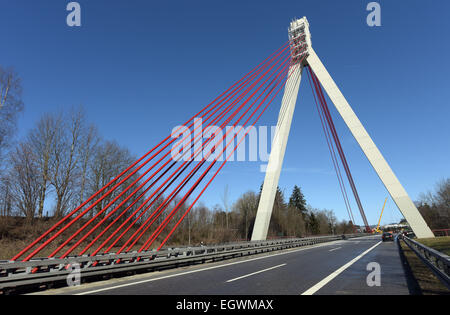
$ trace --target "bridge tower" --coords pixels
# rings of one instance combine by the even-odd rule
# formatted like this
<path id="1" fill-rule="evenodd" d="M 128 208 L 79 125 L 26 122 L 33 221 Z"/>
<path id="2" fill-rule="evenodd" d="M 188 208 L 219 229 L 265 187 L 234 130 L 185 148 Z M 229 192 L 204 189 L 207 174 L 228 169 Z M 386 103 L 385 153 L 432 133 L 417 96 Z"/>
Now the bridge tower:
<path id="1" fill-rule="evenodd" d="M 291 22 L 289 30 L 289 36 L 291 41 L 292 63 L 290 70 L 290 75 L 286 83 L 277 125 L 277 131 L 274 138 L 265 177 L 252 235 L 252 241 L 266 239 L 273 207 L 275 196 L 283 161 L 298 93 L 303 68 L 308 65 L 315 74 L 354 137 L 401 212 L 410 225 L 413 231 L 418 238 L 434 237 L 432 232 L 386 161 L 345 98 L 313 49 L 311 43 L 311 37 L 308 20 L 304 17 Z"/>

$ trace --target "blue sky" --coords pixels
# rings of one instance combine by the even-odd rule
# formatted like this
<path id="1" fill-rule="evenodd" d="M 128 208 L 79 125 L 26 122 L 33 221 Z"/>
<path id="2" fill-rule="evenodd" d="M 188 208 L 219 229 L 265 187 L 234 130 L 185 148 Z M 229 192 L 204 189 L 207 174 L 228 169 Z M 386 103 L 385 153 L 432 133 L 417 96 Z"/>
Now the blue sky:
<path id="1" fill-rule="evenodd" d="M 34 1 L 16 0 L 0 0 L 0 27 L 2 35 L 0 50 L 0 65 L 13 66 L 23 79 L 25 110 L 19 121 L 19 138 L 24 136 L 43 113 L 83 104 L 90 121 L 95 122 L 103 136 L 126 146 L 138 157 L 167 135 L 174 126 L 183 122 L 236 81 L 286 41 L 289 22 L 295 17 L 307 16 L 310 22 L 313 46 L 364 125 L 414 201 L 423 192 L 432 189 L 437 181 L 450 175 L 449 106 L 450 91 L 448 87 L 450 23 L 448 19 L 450 3 L 444 0 L 426 1 L 380 1 L 382 12 L 382 27 L 369 28 L 366 23 L 368 1 L 359 0 L 339 1 L 230 1 L 116 1 L 92 0 L 80 1 L 82 12 L 82 27 L 70 28 L 65 24 L 67 0 Z M 313 207 L 333 209 L 340 220 L 347 217 L 308 82 L 303 79 L 279 186 L 288 196 L 295 184 L 301 186 L 308 201 Z M 370 224 L 376 223 L 387 192 L 343 122 L 333 108 L 332 113 Z M 230 199 L 234 200 L 246 190 L 258 190 L 264 176 L 259 170 L 260 162 L 250 163 L 230 163 L 210 187 L 202 200 L 208 205 L 220 204 L 225 185 L 229 186 Z M 273 104 L 260 121 L 260 125 L 275 125 L 280 102 Z M 382 223 L 395 221 L 402 217 L 390 199 Z M 356 216 L 357 206 L 352 201 L 352 207 Z"/>

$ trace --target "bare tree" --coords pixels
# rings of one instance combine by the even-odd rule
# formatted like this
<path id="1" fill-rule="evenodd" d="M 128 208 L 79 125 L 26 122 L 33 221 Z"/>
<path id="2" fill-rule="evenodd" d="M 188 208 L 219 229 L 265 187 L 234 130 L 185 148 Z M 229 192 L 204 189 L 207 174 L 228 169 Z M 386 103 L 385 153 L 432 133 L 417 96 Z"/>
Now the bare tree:
<path id="1" fill-rule="evenodd" d="M 448 179 L 442 180 L 437 184 L 436 195 L 435 199 L 438 204 L 442 206 L 440 207 L 444 209 L 448 212 L 450 209 L 450 178 L 446 178 Z"/>
<path id="2" fill-rule="evenodd" d="M 131 164 L 134 160 L 128 150 L 121 147 L 114 142 L 106 141 L 98 145 L 94 153 L 89 176 L 89 180 L 88 191 L 90 195 L 95 193 L 108 183 L 122 171 Z M 96 205 L 95 210 L 97 213 L 113 199 L 136 178 L 136 174 L 131 177 L 113 192 L 107 196 L 100 202 Z"/>
<path id="3" fill-rule="evenodd" d="M 190 222 L 192 229 L 191 237 L 194 239 L 194 243 L 204 242 L 212 240 L 212 234 L 213 233 L 212 226 L 212 213 L 204 204 L 200 202 L 192 211 L 191 217 L 192 221 Z"/>
<path id="4" fill-rule="evenodd" d="M 425 194 L 421 194 L 420 199 L 416 204 L 417 204 L 418 209 L 431 229 L 446 229 L 450 227 L 450 179 L 440 180 L 436 186 L 435 193 L 429 192 Z"/>
<path id="5" fill-rule="evenodd" d="M 3 172 L 0 176 L 0 216 L 6 217 L 12 215 L 13 198 L 11 184 L 11 176 L 7 172 Z"/>
<path id="6" fill-rule="evenodd" d="M 249 191 L 241 196 L 234 205 L 234 210 L 239 213 L 242 221 L 240 225 L 241 235 L 242 236 L 247 239 L 250 238 L 251 231 L 250 228 L 256 216 L 256 210 L 257 212 L 259 198 L 258 195 L 251 191 Z"/>
<path id="7" fill-rule="evenodd" d="M 83 123 L 83 113 L 80 111 L 72 111 L 69 118 L 63 124 L 64 128 L 55 131 L 55 140 L 53 146 L 53 151 L 51 163 L 51 183 L 55 190 L 56 198 L 56 202 L 54 214 L 57 217 L 64 215 L 65 211 L 72 205 L 75 194 L 75 186 L 77 181 L 78 151 Z"/>
<path id="8" fill-rule="evenodd" d="M 226 185 L 224 189 L 224 194 L 223 192 L 222 200 L 224 208 L 226 219 L 226 229 L 230 228 L 229 227 L 228 215 L 229 211 L 229 196 L 228 185 Z"/>
<path id="9" fill-rule="evenodd" d="M 17 115 L 23 110 L 23 103 L 21 98 L 22 90 L 21 81 L 17 74 L 10 69 L 5 69 L 0 66 L 0 161 L 1 163 L 4 151 L 9 145 L 16 128 Z"/>
<path id="10" fill-rule="evenodd" d="M 11 161 L 12 183 L 11 187 L 14 198 L 15 204 L 21 214 L 25 216 L 30 221 L 34 218 L 39 197 L 39 190 L 38 169 L 36 161 L 31 148 L 28 143 L 20 143 L 17 147 L 11 154 L 10 157 Z"/>
<path id="11" fill-rule="evenodd" d="M 57 133 L 61 133 L 63 128 L 63 119 L 61 114 L 56 115 L 44 114 L 37 124 L 35 128 L 30 131 L 28 138 L 29 143 L 33 150 L 39 168 L 40 188 L 38 211 L 38 217 L 42 218 L 43 214 L 44 204 L 50 186 L 51 180 L 50 164 L 53 158 L 54 148 Z"/>
<path id="12" fill-rule="evenodd" d="M 327 223 L 329 228 L 330 233 L 334 235 L 336 231 L 337 218 L 332 210 L 324 210 L 324 213 L 327 219 Z"/>
<path id="13" fill-rule="evenodd" d="M 80 204 L 85 200 L 87 181 L 88 180 L 91 163 L 93 163 L 93 158 L 94 154 L 99 142 L 99 138 L 97 130 L 94 125 L 91 125 L 83 130 L 82 129 L 81 140 L 81 144 L 78 149 L 79 150 L 80 164 L 80 183 L 79 202 Z"/>

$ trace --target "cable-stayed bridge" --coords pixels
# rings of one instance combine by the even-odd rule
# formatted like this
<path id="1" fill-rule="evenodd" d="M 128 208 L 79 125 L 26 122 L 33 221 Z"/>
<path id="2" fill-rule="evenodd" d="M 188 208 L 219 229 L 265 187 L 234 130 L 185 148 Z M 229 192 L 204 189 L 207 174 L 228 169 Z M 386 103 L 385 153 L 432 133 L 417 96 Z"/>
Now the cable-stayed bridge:
<path id="1" fill-rule="evenodd" d="M 7 262 L 1 265 L 4 283 L 35 278 L 67 274 L 75 263 L 84 271 L 101 274 L 113 269 L 122 271 L 138 269 L 149 262 L 153 263 L 162 257 L 184 257 L 188 260 L 200 261 L 275 250 L 333 242 L 339 245 L 342 241 L 341 236 L 336 237 L 270 241 L 266 241 L 274 201 L 302 77 L 305 71 L 312 91 L 333 164 L 350 221 L 355 222 L 355 216 L 351 208 L 345 178 L 358 207 L 359 214 L 367 232 L 371 232 L 365 212 L 329 108 L 326 95 L 336 108 L 399 209 L 418 237 L 434 237 L 432 233 L 402 186 L 313 49 L 308 20 L 303 18 L 291 22 L 289 30 L 289 40 L 230 87 L 185 122 L 102 188 L 62 218 L 51 228 L 25 247 Z M 261 195 L 251 241 L 214 248 L 184 249 L 176 251 L 166 249 L 166 244 L 206 190 L 223 169 L 233 154 L 245 139 L 251 127 L 256 125 L 269 106 L 277 106 L 274 101 L 282 92 L 283 94 L 275 135 Z M 371 244 L 371 250 L 380 244 L 370 239 L 355 244 Z M 205 142 L 202 137 L 205 133 L 211 135 Z M 188 136 L 184 134 L 184 129 L 193 130 Z M 200 118 L 203 123 L 199 126 L 195 121 Z M 361 235 L 349 235 L 345 238 L 352 238 Z M 216 130 L 228 130 L 222 134 Z M 197 252 L 205 256 L 200 259 Z M 219 159 L 225 153 L 225 159 Z"/>

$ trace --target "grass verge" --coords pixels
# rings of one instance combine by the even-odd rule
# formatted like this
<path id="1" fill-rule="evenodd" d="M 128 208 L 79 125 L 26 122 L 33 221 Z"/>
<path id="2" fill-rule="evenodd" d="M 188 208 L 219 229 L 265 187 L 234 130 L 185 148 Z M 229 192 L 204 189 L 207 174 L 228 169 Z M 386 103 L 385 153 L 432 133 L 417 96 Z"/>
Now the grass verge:
<path id="1" fill-rule="evenodd" d="M 450 236 L 445 237 L 428 238 L 422 239 L 418 239 L 416 240 L 424 245 L 434 249 L 440 252 L 450 256 Z"/>
<path id="2" fill-rule="evenodd" d="M 402 240 L 400 243 L 405 256 L 407 260 L 413 274 L 420 288 L 423 295 L 450 295 L 450 290 L 448 290 L 434 274 L 410 248 Z"/>

